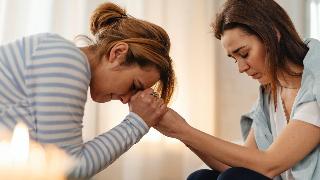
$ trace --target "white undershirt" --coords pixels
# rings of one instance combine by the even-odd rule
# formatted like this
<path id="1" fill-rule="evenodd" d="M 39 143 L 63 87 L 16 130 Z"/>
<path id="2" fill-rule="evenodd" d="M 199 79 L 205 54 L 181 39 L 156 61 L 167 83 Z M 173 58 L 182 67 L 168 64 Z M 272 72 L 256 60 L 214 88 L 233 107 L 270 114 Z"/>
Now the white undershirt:
<path id="1" fill-rule="evenodd" d="M 281 97 L 281 92 L 280 88 L 276 88 L 278 89 L 277 94 L 277 109 L 275 109 L 274 101 L 271 101 L 270 106 L 269 104 L 270 117 L 272 134 L 274 139 L 276 139 L 286 126 L 287 124 L 286 115 L 284 111 L 283 103 Z M 316 101 L 310 101 L 312 102 L 305 103 L 299 106 L 295 113 L 294 113 L 292 118 L 288 118 L 291 120 L 291 119 L 300 120 L 314 125 L 320 127 L 320 109 Z M 293 176 L 292 175 L 291 168 L 286 171 L 282 173 L 281 174 L 281 178 L 284 180 L 294 180 Z"/>

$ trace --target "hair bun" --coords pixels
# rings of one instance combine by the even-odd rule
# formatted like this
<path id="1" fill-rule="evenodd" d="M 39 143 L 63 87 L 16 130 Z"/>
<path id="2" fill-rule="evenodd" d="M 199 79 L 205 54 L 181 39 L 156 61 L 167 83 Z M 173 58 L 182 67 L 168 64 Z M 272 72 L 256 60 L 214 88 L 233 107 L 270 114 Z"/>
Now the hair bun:
<path id="1" fill-rule="evenodd" d="M 99 32 L 100 29 L 104 27 L 109 26 L 117 22 L 122 18 L 127 17 L 126 12 L 125 10 L 121 8 L 117 5 L 112 3 L 105 3 L 103 4 L 102 4 L 94 10 L 92 17 L 91 15 L 90 26 L 90 30 L 93 35 L 94 35 Z"/>

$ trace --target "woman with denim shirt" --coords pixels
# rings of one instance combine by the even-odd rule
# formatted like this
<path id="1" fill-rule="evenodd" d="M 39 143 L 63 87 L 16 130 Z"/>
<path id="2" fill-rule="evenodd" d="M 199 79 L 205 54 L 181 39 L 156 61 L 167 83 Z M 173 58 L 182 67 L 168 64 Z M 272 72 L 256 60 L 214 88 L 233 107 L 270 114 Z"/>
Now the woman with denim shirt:
<path id="1" fill-rule="evenodd" d="M 217 179 L 221 180 L 238 179 L 258 179 L 315 180 L 320 179 L 320 128 L 320 41 L 313 39 L 301 40 L 294 26 L 286 12 L 273 0 L 227 0 L 222 9 L 217 15 L 213 27 L 216 38 L 219 39 L 229 57 L 233 58 L 238 65 L 239 72 L 246 74 L 261 84 L 259 98 L 252 111 L 241 118 L 242 131 L 245 142 L 243 146 L 234 144 L 202 132 L 188 125 L 182 117 L 173 110 L 167 112 L 156 128 L 165 135 L 179 139 L 205 162 L 213 170 L 200 170 L 192 173 L 187 180 Z"/>

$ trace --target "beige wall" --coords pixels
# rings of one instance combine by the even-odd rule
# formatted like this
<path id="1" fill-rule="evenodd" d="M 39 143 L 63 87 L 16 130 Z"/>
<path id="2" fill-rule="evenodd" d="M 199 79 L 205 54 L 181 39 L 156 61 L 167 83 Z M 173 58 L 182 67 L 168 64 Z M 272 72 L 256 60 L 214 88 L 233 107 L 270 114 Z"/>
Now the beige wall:
<path id="1" fill-rule="evenodd" d="M 226 54 L 219 44 L 218 48 L 219 50 L 215 61 L 216 65 L 216 95 L 217 99 L 216 106 L 216 121 L 215 130 L 214 134 L 224 139 L 232 141 L 241 141 L 239 121 L 241 115 L 249 111 L 252 105 L 255 101 L 257 97 L 258 93 L 258 83 L 246 75 L 238 73 L 238 68 L 236 63 L 232 60 L 230 58 L 226 58 Z"/>

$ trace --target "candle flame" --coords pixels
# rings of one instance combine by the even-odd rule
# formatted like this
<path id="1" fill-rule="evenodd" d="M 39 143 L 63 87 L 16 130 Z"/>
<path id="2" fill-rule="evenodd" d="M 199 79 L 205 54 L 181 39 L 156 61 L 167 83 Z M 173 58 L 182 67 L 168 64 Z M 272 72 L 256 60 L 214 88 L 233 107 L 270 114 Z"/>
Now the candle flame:
<path id="1" fill-rule="evenodd" d="M 27 126 L 22 123 L 18 123 L 15 128 L 13 134 L 11 142 L 11 146 L 12 160 L 13 165 L 21 165 L 26 164 L 28 160 L 29 150 L 29 134 Z"/>
<path id="2" fill-rule="evenodd" d="M 25 124 L 18 123 L 15 128 L 11 140 L 11 142 L 7 140 L 3 140 L 0 136 L 0 180 L 4 179 L 13 180 L 65 180 L 65 175 L 68 174 L 71 169 L 74 165 L 74 162 L 72 158 L 68 156 L 65 152 L 54 145 L 42 145 L 29 139 L 29 133 L 28 128 Z"/>

